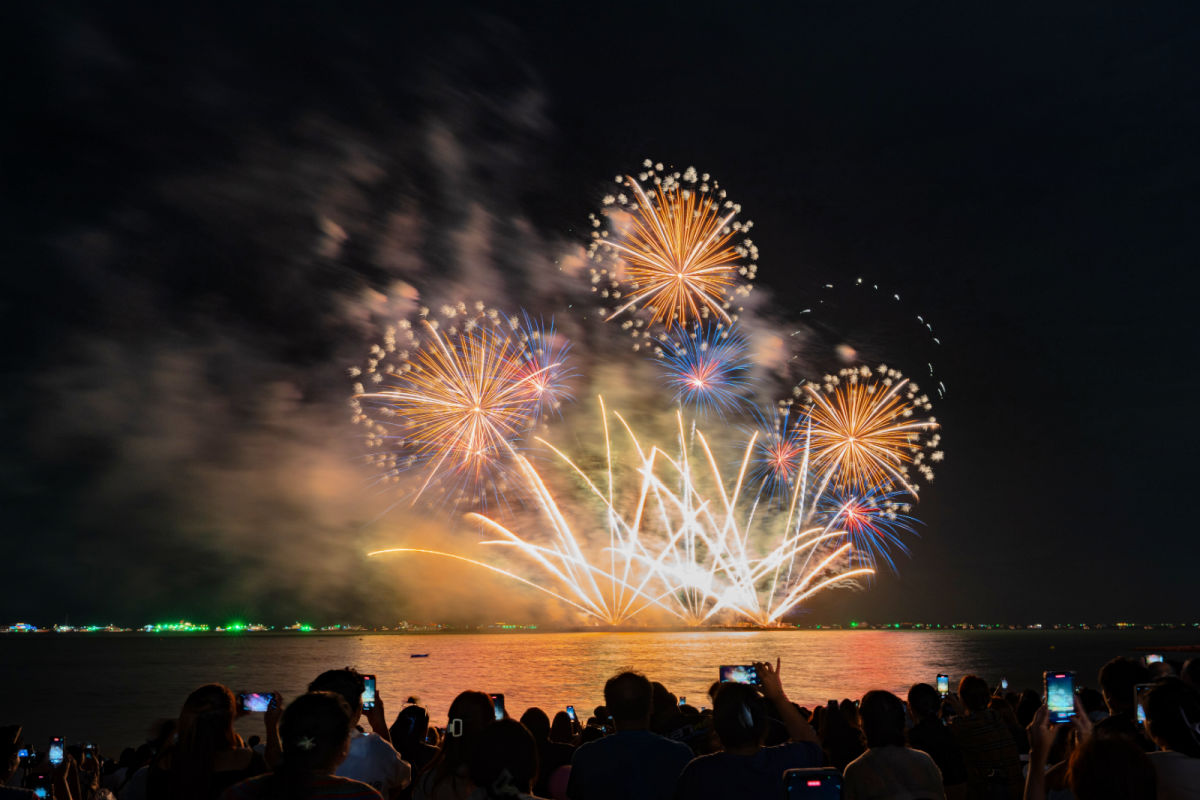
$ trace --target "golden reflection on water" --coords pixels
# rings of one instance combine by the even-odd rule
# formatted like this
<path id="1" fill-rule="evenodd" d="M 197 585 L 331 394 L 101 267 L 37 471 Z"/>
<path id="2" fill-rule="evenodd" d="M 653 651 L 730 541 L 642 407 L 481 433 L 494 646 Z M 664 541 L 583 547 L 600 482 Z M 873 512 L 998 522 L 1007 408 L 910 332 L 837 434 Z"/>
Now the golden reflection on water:
<path id="1" fill-rule="evenodd" d="M 142 742 L 152 720 L 175 716 L 188 693 L 206 682 L 219 681 L 235 690 L 282 691 L 287 699 L 296 698 L 321 671 L 348 665 L 376 674 L 390 721 L 410 694 L 419 697 L 437 724 L 443 724 L 450 700 L 464 688 L 504 693 L 513 717 L 535 704 L 552 713 L 571 703 L 586 714 L 601 702 L 604 681 L 619 670 L 632 666 L 697 706 L 709 704 L 706 694 L 721 665 L 782 658 L 784 685 L 793 700 L 809 706 L 832 698 L 857 697 L 876 687 L 904 694 L 910 685 L 946 671 L 954 680 L 971 671 L 992 682 L 1007 675 L 1013 688 L 1040 687 L 1042 669 L 1074 669 L 1093 687 L 1099 666 L 1115 655 L 1137 655 L 1135 648 L 1198 644 L 1195 631 L 984 631 L 784 630 L 742 631 L 366 635 L 313 633 L 300 635 L 14 635 L 0 640 L 0 711 L 24 725 L 31 741 L 55 734 L 97 743 L 108 749 Z M 243 736 L 262 732 L 261 715 L 250 715 L 236 724 Z M 410 658 L 411 653 L 428 653 L 428 658 Z"/>
<path id="2" fill-rule="evenodd" d="M 708 631 L 702 632 L 533 634 L 400 637 L 361 637 L 346 654 L 363 671 L 373 670 L 392 710 L 409 695 L 417 695 L 435 720 L 442 720 L 455 693 L 467 688 L 505 693 L 507 710 L 515 717 L 534 704 L 552 712 L 570 703 L 587 712 L 602 702 L 602 688 L 608 677 L 625 668 L 634 668 L 698 706 L 710 705 L 706 693 L 722 665 L 781 658 L 784 686 L 792 700 L 807 706 L 881 687 L 903 695 L 916 680 L 932 681 L 935 675 L 962 663 L 962 640 L 952 634 L 857 631 L 802 632 L 798 631 Z M 429 652 L 429 658 L 410 658 L 409 653 Z"/>

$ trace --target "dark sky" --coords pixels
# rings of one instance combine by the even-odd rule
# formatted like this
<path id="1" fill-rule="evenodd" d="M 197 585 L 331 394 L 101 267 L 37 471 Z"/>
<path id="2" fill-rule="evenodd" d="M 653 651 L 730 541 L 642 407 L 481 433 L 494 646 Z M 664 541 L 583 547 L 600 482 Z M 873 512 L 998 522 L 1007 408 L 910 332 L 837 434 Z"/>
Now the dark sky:
<path id="1" fill-rule="evenodd" d="M 1193 618 L 1199 547 L 1187 503 L 1196 479 L 1196 267 L 1200 123 L 1200 19 L 1185 3 L 1119 8 L 1096 4 L 807 2 L 772 11 L 743 4 L 517 4 L 508 12 L 462 5 L 413 11 L 404 3 L 271 5 L 190 11 L 146 5 L 64 5 L 7 10 L 3 257 L 0 521 L 8 557 L 0 620 L 141 622 L 155 617 L 250 614 L 276 622 L 304 614 L 388 619 L 437 589 L 361 563 L 370 514 L 357 512 L 343 370 L 371 336 L 362 298 L 394 281 L 470 280 L 460 255 L 481 209 L 488 218 L 487 259 L 513 297 L 538 294 L 529 252 L 548 263 L 583 241 L 585 221 L 613 176 L 649 157 L 714 172 L 747 209 L 762 256 L 758 279 L 781 320 L 812 306 L 823 285 L 864 277 L 904 296 L 904 314 L 921 313 L 937 325 L 946 462 L 918 509 L 923 535 L 867 593 L 828 592 L 811 605 L 813 619 L 1174 620 Z M 884 319 L 863 318 L 863 330 L 889 330 Z"/>

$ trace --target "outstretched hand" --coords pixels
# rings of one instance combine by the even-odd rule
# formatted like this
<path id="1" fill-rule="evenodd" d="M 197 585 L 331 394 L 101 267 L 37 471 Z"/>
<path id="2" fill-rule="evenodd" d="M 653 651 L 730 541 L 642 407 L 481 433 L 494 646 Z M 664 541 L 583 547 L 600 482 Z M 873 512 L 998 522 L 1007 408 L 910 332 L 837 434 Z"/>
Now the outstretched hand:
<path id="1" fill-rule="evenodd" d="M 776 665 L 772 668 L 769 662 L 756 662 L 755 666 L 762 691 L 765 697 L 771 700 L 786 699 L 781 680 L 781 660 L 777 659 Z"/>

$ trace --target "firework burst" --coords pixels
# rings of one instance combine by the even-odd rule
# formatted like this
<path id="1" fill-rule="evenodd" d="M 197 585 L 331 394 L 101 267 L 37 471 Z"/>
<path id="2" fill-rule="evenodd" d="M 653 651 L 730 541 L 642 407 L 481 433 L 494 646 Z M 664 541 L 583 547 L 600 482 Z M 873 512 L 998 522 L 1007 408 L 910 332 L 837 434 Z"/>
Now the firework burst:
<path id="1" fill-rule="evenodd" d="M 654 324 L 689 326 L 713 315 L 728 324 L 737 317 L 736 298 L 748 292 L 756 273 L 757 249 L 747 235 L 753 223 L 736 220 L 741 207 L 726 198 L 725 191 L 707 174 L 700 175 L 693 167 L 683 172 L 663 172 L 663 165 L 646 161 L 638 176 L 617 176 L 619 191 L 604 198 L 604 204 L 616 210 L 608 215 L 616 220 L 611 230 L 603 227 L 600 218 L 592 214 L 593 240 L 589 253 L 598 266 L 592 270 L 592 286 L 610 306 L 604 312 L 610 320 L 627 312 L 643 312 L 625 323 L 637 335 Z"/>
<path id="2" fill-rule="evenodd" d="M 469 496 L 478 501 L 504 488 L 502 469 L 509 461 L 514 446 L 530 431 L 546 408 L 556 408 L 565 392 L 567 345 L 533 320 L 507 317 L 479 302 L 470 308 L 463 304 L 443 307 L 439 317 L 424 308 L 416 325 L 403 321 L 386 331 L 383 344 L 373 346 L 366 367 L 350 370 L 359 379 L 352 402 L 355 421 L 367 427 L 367 446 L 373 450 L 372 461 L 386 481 L 399 482 L 401 474 L 417 467 L 425 473 L 413 502 L 436 484 L 456 501 Z"/>
<path id="3" fill-rule="evenodd" d="M 836 375 L 827 375 L 819 388 L 809 385 L 804 387 L 810 402 L 809 415 L 815 467 L 819 470 L 827 470 L 837 488 L 861 491 L 877 488 L 902 488 L 915 496 L 919 487 L 910 475 L 914 470 L 928 483 L 933 481 L 932 462 L 942 461 L 936 418 L 918 416 L 933 409 L 928 396 L 921 394 L 917 385 L 906 379 L 896 370 L 881 365 L 874 372 L 864 366 L 840 370 Z"/>
<path id="4" fill-rule="evenodd" d="M 660 339 L 655 354 L 659 357 L 669 384 L 675 391 L 674 402 L 702 410 L 722 413 L 735 411 L 745 403 L 745 394 L 749 386 L 749 363 L 745 338 L 727 326 L 711 323 L 706 326 L 696 325 L 689 331 L 677 327 L 672 336 Z"/>
<path id="5" fill-rule="evenodd" d="M 480 543 L 484 547 L 505 547 L 542 573 L 544 579 L 536 582 L 482 560 L 459 554 L 411 548 L 394 548 L 373 553 L 419 552 L 466 561 L 513 578 L 575 608 L 599 623 L 616 625 L 626 623 L 647 612 L 659 612 L 690 626 L 737 618 L 761 625 L 773 625 L 800 603 L 826 588 L 849 585 L 874 573 L 874 568 L 856 561 L 853 541 L 844 541 L 843 512 L 819 516 L 808 486 L 798 487 L 784 514 L 760 510 L 747 474 L 755 444 L 752 435 L 731 475 L 726 475 L 702 431 L 688 434 L 681 414 L 677 414 L 677 449 L 674 456 L 657 446 L 641 443 L 621 414 L 612 415 L 628 439 L 628 447 L 616 457 L 602 400 L 605 437 L 604 469 L 593 475 L 548 442 L 541 442 L 600 504 L 599 524 L 577 525 L 560 507 L 555 491 L 524 455 L 514 454 L 515 464 L 540 512 L 526 537 L 496 518 L 477 513 L 467 515 L 497 537 Z M 636 465 L 634 470 L 614 469 L 617 463 Z"/>
<path id="6" fill-rule="evenodd" d="M 882 560 L 894 573 L 897 567 L 891 552 L 898 551 L 908 555 L 909 550 L 905 539 L 906 535 L 917 535 L 914 527 L 917 521 L 908 514 L 911 507 L 905 492 L 869 492 L 862 494 L 834 492 L 824 499 L 822 512 L 837 521 L 845 533 L 845 539 L 853 544 L 857 562 L 873 568 Z"/>

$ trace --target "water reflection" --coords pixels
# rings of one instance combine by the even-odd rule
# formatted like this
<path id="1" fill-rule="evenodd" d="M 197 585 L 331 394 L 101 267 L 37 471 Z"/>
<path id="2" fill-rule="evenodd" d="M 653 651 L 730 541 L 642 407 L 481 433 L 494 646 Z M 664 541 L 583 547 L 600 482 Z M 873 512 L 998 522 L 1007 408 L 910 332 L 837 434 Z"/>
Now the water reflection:
<path id="1" fill-rule="evenodd" d="M 912 683 L 946 671 L 954 680 L 971 671 L 994 683 L 1004 674 L 1015 688 L 1039 686 L 1042 669 L 1074 669 L 1092 686 L 1099 666 L 1114 655 L 1134 653 L 1135 648 L 1196 643 L 1190 631 L 945 631 L 788 631 L 462 635 L 144 636 L 13 636 L 0 640 L 0 707 L 34 739 L 52 735 L 95 741 L 109 748 L 142 742 L 151 720 L 176 715 L 187 693 L 205 682 L 219 681 L 236 690 L 280 691 L 289 699 L 304 691 L 308 682 L 325 669 L 350 665 L 375 674 L 390 718 L 401 709 L 405 697 L 416 695 L 441 725 L 452 697 L 465 688 L 504 693 L 510 714 L 518 715 L 534 704 L 552 712 L 572 703 L 585 713 L 601 702 L 603 681 L 622 668 L 633 667 L 699 706 L 708 704 L 706 693 L 721 665 L 782 658 L 784 685 L 792 699 L 808 706 L 882 687 L 903 694 Z M 261 732 L 261 719 L 250 717 L 237 723 L 244 736 Z M 429 653 L 428 658 L 410 658 L 411 653 Z"/>

